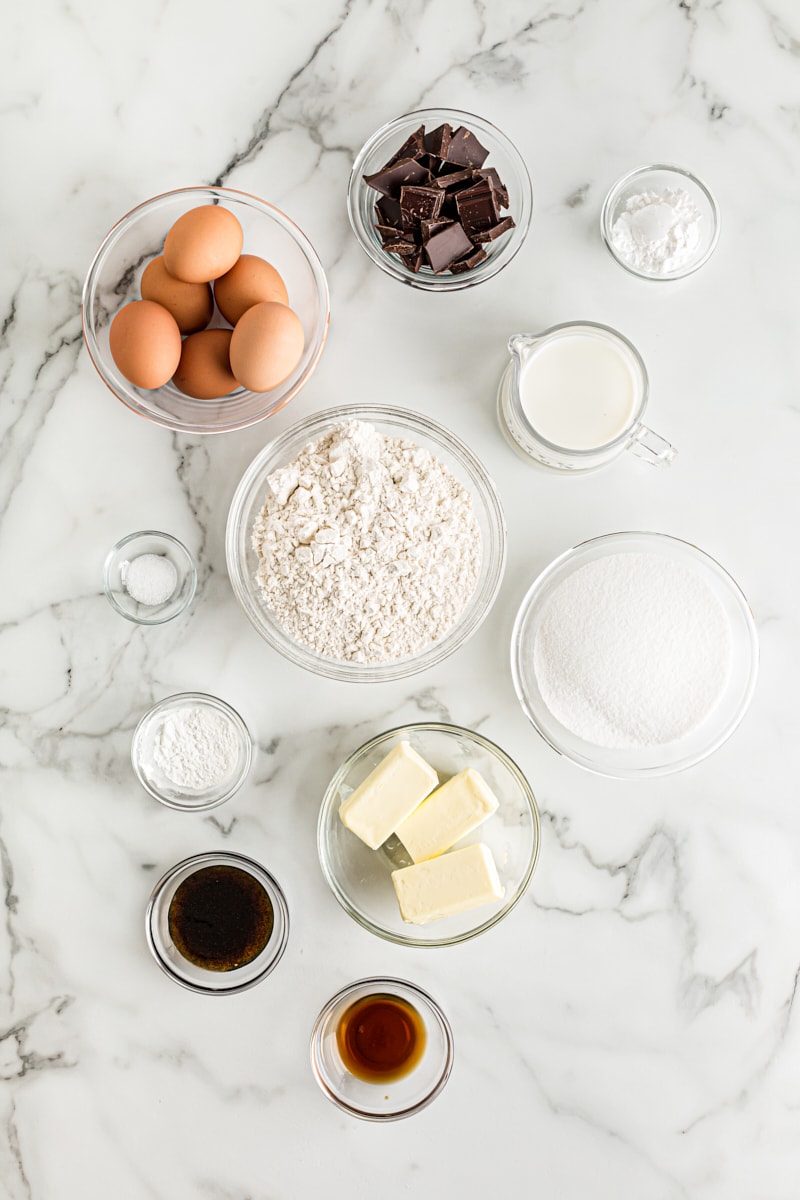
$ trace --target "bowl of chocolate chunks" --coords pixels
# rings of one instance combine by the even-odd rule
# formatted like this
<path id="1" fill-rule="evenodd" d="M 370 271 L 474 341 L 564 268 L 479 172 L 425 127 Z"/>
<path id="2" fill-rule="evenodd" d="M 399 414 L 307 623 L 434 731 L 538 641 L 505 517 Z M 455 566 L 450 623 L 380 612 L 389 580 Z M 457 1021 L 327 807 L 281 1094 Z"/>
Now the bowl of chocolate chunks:
<path id="1" fill-rule="evenodd" d="M 491 278 L 513 259 L 526 237 L 532 213 L 532 186 L 525 164 L 514 144 L 497 128 L 478 116 L 457 110 L 425 109 L 410 113 L 385 125 L 369 138 L 355 160 L 348 188 L 348 215 L 359 243 L 370 258 L 390 276 L 413 287 L 431 291 L 461 290 Z"/>

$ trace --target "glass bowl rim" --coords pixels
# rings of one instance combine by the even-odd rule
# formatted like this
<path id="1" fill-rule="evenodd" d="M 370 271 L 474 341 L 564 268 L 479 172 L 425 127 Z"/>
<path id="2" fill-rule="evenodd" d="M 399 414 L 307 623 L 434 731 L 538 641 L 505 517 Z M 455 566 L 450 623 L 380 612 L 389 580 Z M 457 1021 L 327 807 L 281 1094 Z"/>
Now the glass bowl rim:
<path id="1" fill-rule="evenodd" d="M 190 991 L 200 994 L 214 996 L 234 995 L 250 989 L 267 977 L 277 966 L 284 954 L 289 936 L 290 921 L 288 905 L 282 888 L 273 874 L 260 863 L 246 855 L 233 851 L 222 850 L 201 852 L 188 856 L 172 866 L 161 876 L 152 889 L 145 912 L 145 935 L 148 947 L 156 963 L 171 980 Z M 163 891 L 174 877 L 192 864 L 213 865 L 231 865 L 246 870 L 263 885 L 273 906 L 279 910 L 281 918 L 281 935 L 279 943 L 266 965 L 253 979 L 227 987 L 214 988 L 180 977 L 162 955 L 152 929 L 156 906 Z"/>
<path id="2" fill-rule="evenodd" d="M 526 163 L 517 147 L 501 129 L 480 115 L 454 108 L 427 107 L 413 110 L 386 122 L 372 133 L 359 150 L 352 166 L 347 189 L 347 207 L 350 224 L 359 245 L 373 263 L 394 279 L 419 290 L 437 293 L 463 290 L 493 278 L 516 257 L 527 237 L 533 214 L 533 186 Z M 364 163 L 378 142 L 395 129 L 399 130 L 424 119 L 432 114 L 449 115 L 468 127 L 472 123 L 494 138 L 513 162 L 519 174 L 523 193 L 519 223 L 510 231 L 511 235 L 492 257 L 493 269 L 489 267 L 477 278 L 470 270 L 457 275 L 415 275 L 384 252 L 379 251 L 364 235 L 360 225 L 357 198 L 367 186 L 362 177 Z"/>
<path id="3" fill-rule="evenodd" d="M 83 343 L 98 376 L 113 396 L 132 412 L 158 426 L 174 432 L 195 435 L 211 436 L 247 428 L 274 415 L 289 403 L 307 383 L 316 369 L 326 344 L 330 325 L 330 293 L 325 270 L 313 244 L 297 223 L 279 208 L 254 193 L 215 184 L 196 184 L 168 190 L 150 197 L 131 208 L 111 226 L 102 239 L 92 258 L 82 286 L 80 308 Z M 107 377 L 102 355 L 87 308 L 105 253 L 134 222 L 135 218 L 162 201 L 167 201 L 188 193 L 206 197 L 210 194 L 223 200 L 229 196 L 275 220 L 288 234 L 305 255 L 315 281 L 321 315 L 319 344 L 302 374 L 276 407 L 266 414 L 251 416 L 214 427 L 205 426 L 196 422 L 169 420 L 131 402 L 129 398 L 116 391 Z M 201 416 L 203 402 L 187 396 L 181 401 L 195 406 Z"/>
<path id="4" fill-rule="evenodd" d="M 539 859 L 541 848 L 541 821 L 536 799 L 528 779 L 510 755 L 495 743 L 477 731 L 447 722 L 414 722 L 394 727 L 370 738 L 349 754 L 336 770 L 326 786 L 321 802 L 317 823 L 317 853 L 322 874 L 334 897 L 347 914 L 364 930 L 394 944 L 416 948 L 433 949 L 461 944 L 489 931 L 514 909 L 526 893 Z M 373 747 L 391 738 L 419 730 L 437 732 L 468 738 L 478 743 L 489 755 L 498 759 L 518 784 L 520 797 L 525 799 L 533 834 L 533 846 L 529 861 L 514 896 L 474 928 L 457 935 L 435 939 L 422 939 L 410 933 L 394 933 L 375 923 L 355 908 L 334 876 L 327 859 L 325 832 L 341 782 L 356 761 Z"/>
<path id="5" fill-rule="evenodd" d="M 656 283 L 672 282 L 688 277 L 704 265 L 711 257 L 719 240 L 721 220 L 719 204 L 710 187 L 698 176 L 686 168 L 666 163 L 653 163 L 637 167 L 618 178 L 606 194 L 600 213 L 600 229 L 603 242 L 616 263 L 634 277 Z M 667 172 L 687 179 L 702 193 L 708 202 L 713 228 L 708 247 L 699 258 L 680 270 L 660 275 L 643 272 L 624 260 L 613 245 L 611 219 L 617 202 L 623 190 L 635 180 L 653 172 Z"/>
<path id="6" fill-rule="evenodd" d="M 146 529 L 132 532 L 121 539 L 107 552 L 103 568 L 103 585 L 105 596 L 116 612 L 125 619 L 136 625 L 151 626 L 165 624 L 179 616 L 187 610 L 195 596 L 198 580 L 197 566 L 194 557 L 185 545 L 176 537 L 163 531 Z M 175 611 L 165 616 L 150 618 L 140 618 L 124 610 L 118 603 L 110 587 L 109 575 L 112 563 L 115 557 L 128 543 L 143 537 L 162 539 L 170 543 L 183 552 L 189 565 L 190 586 L 184 601 Z"/>
<path id="7" fill-rule="evenodd" d="M 590 773 L 612 779 L 634 779 L 669 776 L 690 768 L 707 758 L 724 744 L 736 730 L 746 714 L 755 691 L 759 664 L 759 646 L 754 614 L 743 590 L 726 568 L 713 556 L 693 543 L 674 535 L 645 530 L 625 530 L 605 534 L 584 540 L 568 548 L 549 562 L 528 587 L 515 615 L 510 647 L 510 664 L 514 690 L 523 713 L 541 739 L 557 753 Z M 706 747 L 673 763 L 631 768 L 600 766 L 588 756 L 578 755 L 555 741 L 541 726 L 522 682 L 519 664 L 522 625 L 540 592 L 569 561 L 589 552 L 592 547 L 620 542 L 632 538 L 645 539 L 656 542 L 676 544 L 679 548 L 679 554 L 707 564 L 712 573 L 720 579 L 739 608 L 745 625 L 750 659 L 747 684 L 739 706 L 732 720 Z"/>
<path id="8" fill-rule="evenodd" d="M 226 563 L 232 589 L 242 611 L 256 631 L 271 648 L 293 663 L 319 676 L 344 682 L 375 683 L 412 676 L 439 664 L 456 651 L 481 627 L 496 601 L 503 579 L 507 557 L 507 528 L 504 510 L 497 488 L 483 463 L 461 438 L 439 422 L 416 411 L 397 406 L 367 403 L 357 403 L 328 408 L 302 418 L 264 446 L 246 468 L 237 485 L 229 506 L 225 537 Z M 454 457 L 471 481 L 470 492 L 475 510 L 484 510 L 496 544 L 494 558 L 487 558 L 487 593 L 469 621 L 463 623 L 463 615 L 444 637 L 416 655 L 385 663 L 363 664 L 325 658 L 283 634 L 279 637 L 255 615 L 255 608 L 251 606 L 245 571 L 238 559 L 236 543 L 245 514 L 245 504 L 249 494 L 259 481 L 264 485 L 267 465 L 273 458 L 278 460 L 271 470 L 277 469 L 288 446 L 302 438 L 310 441 L 348 419 L 392 423 L 408 427 L 409 437 L 416 432 L 442 446 Z M 491 548 L 482 536 L 482 550 L 485 555 Z M 466 606 L 467 611 L 475 597 L 474 592 Z"/>
<path id="9" fill-rule="evenodd" d="M 455 1040 L 450 1022 L 442 1007 L 432 995 L 417 984 L 399 977 L 385 976 L 375 976 L 358 979 L 343 987 L 324 1004 L 314 1023 L 310 1039 L 310 1053 L 312 1072 L 317 1083 L 324 1095 L 341 1110 L 362 1120 L 379 1123 L 407 1118 L 426 1108 L 443 1090 L 451 1074 L 455 1056 Z M 373 988 L 394 996 L 398 987 L 411 992 L 415 996 L 422 999 L 435 1018 L 443 1037 L 445 1048 L 445 1060 L 443 1069 L 432 1089 L 420 1100 L 406 1108 L 388 1113 L 370 1113 L 342 1099 L 324 1080 L 318 1065 L 317 1043 L 322 1026 L 336 1006 L 347 997 L 364 988 Z"/>
<path id="10" fill-rule="evenodd" d="M 240 713 L 227 702 L 209 693 L 188 691 L 172 694 L 151 705 L 140 718 L 134 730 L 131 740 L 131 764 L 137 780 L 147 793 L 163 805 L 176 811 L 197 813 L 210 811 L 231 799 L 240 789 L 248 776 L 253 761 L 253 740 L 249 728 Z M 137 753 L 139 743 L 145 728 L 161 711 L 178 706 L 178 702 L 202 706 L 224 712 L 236 729 L 240 744 L 244 749 L 244 758 L 240 769 L 228 788 L 220 797 L 206 803 L 189 805 L 164 796 L 145 778 Z"/>

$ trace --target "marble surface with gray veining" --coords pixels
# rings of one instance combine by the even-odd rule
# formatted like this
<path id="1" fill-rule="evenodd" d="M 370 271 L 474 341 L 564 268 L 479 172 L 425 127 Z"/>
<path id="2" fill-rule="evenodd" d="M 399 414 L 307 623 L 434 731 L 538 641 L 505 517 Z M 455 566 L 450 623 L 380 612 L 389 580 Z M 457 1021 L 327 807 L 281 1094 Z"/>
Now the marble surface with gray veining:
<path id="1" fill-rule="evenodd" d="M 3 19 L 0 130 L 5 182 L 0 195 L 0 788 L 0 1194 L 9 1200 L 261 1200 L 535 1195 L 547 1200 L 791 1200 L 800 1195 L 800 821 L 797 719 L 798 631 L 798 213 L 800 209 L 800 12 L 794 0 L 472 0 L 312 0 L 308 5 L 268 2 L 48 0 L 9 8 Z M 424 410 L 466 439 L 498 482 L 509 524 L 509 561 L 500 597 L 479 634 L 444 665 L 403 683 L 361 687 L 317 680 L 277 656 L 249 627 L 228 586 L 222 545 L 227 505 L 246 463 L 277 431 L 335 402 L 378 399 Z M 324 262 L 332 294 L 332 331 L 318 371 L 297 400 L 266 424 L 215 440 L 177 436 L 134 417 L 105 390 L 81 345 L 80 290 L 90 258 L 108 228 L 137 202 L 172 187 L 213 181 L 252 191 L 282 208 L 307 232 Z M 517 707 L 507 654 L 514 613 L 530 581 L 555 555 L 584 538 L 633 527 L 690 539 L 721 560 L 745 590 L 758 619 L 762 668 L 751 711 L 732 739 L 705 763 L 674 777 L 619 783 L 586 774 L 541 743 Z M 490 934 L 450 951 L 408 951 L 376 940 L 355 925 L 329 894 L 315 858 L 315 818 L 324 785 L 342 758 L 375 731 L 431 715 L 483 730 L 521 763 L 541 804 L 544 835 L 541 859 L 525 901 Z M 349 230 L 344 200 L 351 160 L 372 129 L 404 111 L 435 104 L 478 112 L 504 129 L 523 153 L 534 183 L 533 227 L 515 262 L 483 287 L 441 298 L 401 287 L 368 261 Z M 681 450 L 669 471 L 625 459 L 581 479 L 538 471 L 513 455 L 498 432 L 493 400 L 509 334 L 581 317 L 619 327 L 641 351 L 651 376 L 651 423 Z M 257 989 L 225 1000 L 198 997 L 171 984 L 147 955 L 142 913 L 156 878 L 186 854 L 226 846 L 261 859 L 285 885 L 293 918 L 290 945 L 276 973 Z M 308 1035 L 321 1004 L 348 980 L 379 973 L 407 976 L 436 994 L 454 1025 L 457 1061 L 447 1089 L 426 1112 L 380 1127 L 346 1118 L 318 1090 L 308 1064 Z M 252 775 L 236 799 L 205 817 L 163 810 L 137 786 L 129 762 L 130 733 L 152 701 L 185 689 L 213 691 L 242 711 L 259 744 Z M 711 263 L 686 282 L 655 286 L 630 278 L 607 255 L 597 231 L 602 196 L 620 174 L 646 161 L 679 162 L 706 178 L 722 205 L 722 237 Z M 183 538 L 199 558 L 200 591 L 187 616 L 162 628 L 138 629 L 114 615 L 100 587 L 104 554 L 125 533 L 154 526 Z"/>

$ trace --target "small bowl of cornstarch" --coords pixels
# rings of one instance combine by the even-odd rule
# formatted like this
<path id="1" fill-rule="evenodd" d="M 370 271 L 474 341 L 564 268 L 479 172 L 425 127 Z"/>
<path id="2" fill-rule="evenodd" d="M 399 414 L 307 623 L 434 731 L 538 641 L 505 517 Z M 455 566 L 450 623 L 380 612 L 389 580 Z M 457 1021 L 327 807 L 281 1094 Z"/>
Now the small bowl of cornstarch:
<path id="1" fill-rule="evenodd" d="M 696 271 L 707 262 L 717 245 L 720 225 L 719 206 L 710 188 L 692 172 L 676 166 L 657 164 L 636 168 L 617 181 L 606 196 L 601 213 L 601 235 L 611 255 L 623 269 L 640 278 L 655 281 L 672 281 L 684 278 Z"/>
<path id="2" fill-rule="evenodd" d="M 178 539 L 167 533 L 146 530 L 129 534 L 118 542 L 107 555 L 104 567 L 104 591 L 113 609 L 127 620 L 140 625 L 159 625 L 174 619 L 187 609 L 195 594 L 197 583 L 197 571 L 192 555 Z"/>
<path id="3" fill-rule="evenodd" d="M 229 704 L 211 695 L 190 692 L 173 695 L 159 702 L 145 713 L 134 732 L 131 748 L 132 766 L 139 781 L 148 793 L 167 807 L 184 811 L 205 811 L 216 807 L 232 797 L 242 785 L 249 771 L 252 759 L 252 739 L 244 720 Z"/>

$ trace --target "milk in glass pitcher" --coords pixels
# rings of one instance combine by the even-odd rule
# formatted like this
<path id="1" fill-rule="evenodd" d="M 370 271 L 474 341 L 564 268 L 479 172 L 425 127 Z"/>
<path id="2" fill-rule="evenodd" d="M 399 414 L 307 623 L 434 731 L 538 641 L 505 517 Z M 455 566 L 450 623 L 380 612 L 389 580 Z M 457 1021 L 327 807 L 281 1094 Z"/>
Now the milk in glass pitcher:
<path id="1" fill-rule="evenodd" d="M 551 468 L 576 471 L 593 469 L 607 464 L 627 449 L 653 465 L 668 465 L 677 453 L 674 447 L 642 423 L 648 397 L 648 380 L 644 363 L 633 345 L 613 329 L 591 322 L 558 324 L 537 335 L 517 334 L 508 339 L 511 358 L 501 380 L 498 395 L 498 409 L 502 427 L 517 450 Z"/>

